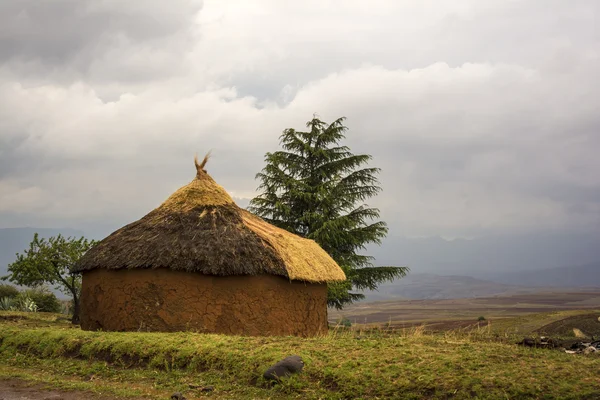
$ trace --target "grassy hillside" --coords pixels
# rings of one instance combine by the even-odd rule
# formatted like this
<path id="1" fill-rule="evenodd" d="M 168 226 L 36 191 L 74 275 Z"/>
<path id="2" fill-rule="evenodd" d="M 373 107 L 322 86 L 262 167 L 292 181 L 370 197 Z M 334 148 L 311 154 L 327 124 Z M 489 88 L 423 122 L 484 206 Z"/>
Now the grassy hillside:
<path id="1" fill-rule="evenodd" d="M 513 345 L 514 337 L 493 332 L 488 327 L 475 330 L 427 334 L 420 328 L 390 332 L 332 331 L 328 336 L 306 339 L 291 337 L 240 337 L 191 333 L 127 333 L 85 332 L 73 327 L 51 315 L 31 315 L 4 313 L 0 325 L 0 376 L 16 376 L 57 386 L 115 393 L 124 396 L 164 399 L 174 391 L 183 391 L 188 399 L 207 397 L 219 399 L 287 399 L 348 399 L 352 398 L 455 399 L 469 398 L 490 399 L 506 398 L 513 399 L 596 399 L 600 397 L 600 384 L 597 375 L 600 365 L 600 356 L 577 356 L 555 351 L 525 348 Z M 273 387 L 261 378 L 263 371 L 273 363 L 293 353 L 302 356 L 306 364 L 303 373 Z M 199 390 L 206 385 L 214 386 L 214 391 L 205 393 Z"/>

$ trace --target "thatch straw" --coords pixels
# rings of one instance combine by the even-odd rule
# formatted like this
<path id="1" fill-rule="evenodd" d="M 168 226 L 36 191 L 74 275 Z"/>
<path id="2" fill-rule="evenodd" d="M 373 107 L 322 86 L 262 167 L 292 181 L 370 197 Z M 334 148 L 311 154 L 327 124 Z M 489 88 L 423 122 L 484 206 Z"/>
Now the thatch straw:
<path id="1" fill-rule="evenodd" d="M 208 154 L 200 164 L 195 157 L 197 176 L 191 183 L 179 189 L 157 208 L 142 218 L 114 232 L 87 252 L 75 266 L 75 271 L 80 272 L 99 268 L 110 269 L 167 268 L 220 276 L 270 274 L 284 276 L 290 279 L 312 282 L 340 281 L 346 279 L 344 273 L 331 257 L 313 241 L 305 239 L 273 226 L 236 205 L 226 191 L 209 176 L 204 169 L 208 158 Z"/>
<path id="2" fill-rule="evenodd" d="M 243 220 L 245 225 L 267 243 L 272 246 L 282 259 L 286 266 L 287 273 L 290 279 L 295 280 L 302 280 L 314 282 L 327 281 L 345 280 L 345 276 L 343 272 L 333 259 L 313 241 L 299 237 L 279 228 L 267 223 L 263 220 L 245 210 L 241 210 Z"/>

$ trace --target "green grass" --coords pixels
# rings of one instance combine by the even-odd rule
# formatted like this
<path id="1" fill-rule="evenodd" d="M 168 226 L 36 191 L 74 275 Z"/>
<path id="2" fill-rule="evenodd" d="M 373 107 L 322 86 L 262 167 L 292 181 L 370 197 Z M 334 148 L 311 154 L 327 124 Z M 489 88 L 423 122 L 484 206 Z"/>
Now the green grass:
<path id="1" fill-rule="evenodd" d="M 600 356 L 569 355 L 558 351 L 525 348 L 514 345 L 515 337 L 498 333 L 489 328 L 431 334 L 418 327 L 391 333 L 381 332 L 332 331 L 328 336 L 306 339 L 291 337 L 244 337 L 188 333 L 152 333 L 88 332 L 73 328 L 64 321 L 54 321 L 51 316 L 44 316 L 44 320 L 35 319 L 36 315 L 27 315 L 25 319 L 0 319 L 0 377 L 16 376 L 65 388 L 104 391 L 127 397 L 143 396 L 164 400 L 172 391 L 181 391 L 193 397 L 253 399 L 257 398 L 348 399 L 360 398 L 449 399 L 477 398 L 482 399 L 600 399 Z M 275 386 L 263 381 L 261 376 L 265 369 L 278 360 L 294 353 L 302 356 L 306 364 L 303 373 Z M 213 385 L 216 391 L 205 395 L 189 386 Z"/>

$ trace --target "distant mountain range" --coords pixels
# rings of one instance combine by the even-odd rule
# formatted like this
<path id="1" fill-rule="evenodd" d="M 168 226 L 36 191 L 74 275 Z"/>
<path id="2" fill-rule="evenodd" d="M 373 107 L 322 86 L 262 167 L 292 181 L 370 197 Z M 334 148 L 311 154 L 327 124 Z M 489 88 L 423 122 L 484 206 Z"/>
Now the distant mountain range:
<path id="1" fill-rule="evenodd" d="M 413 273 L 429 273 L 441 275 L 463 275 L 486 279 L 495 273 L 513 272 L 595 264 L 600 263 L 600 232 L 585 234 L 560 234 L 552 233 L 532 234 L 492 235 L 470 239 L 461 239 L 447 240 L 440 237 L 408 238 L 391 234 L 386 238 L 381 246 L 371 246 L 366 253 L 375 256 L 377 265 L 386 265 L 409 266 Z"/>
<path id="2" fill-rule="evenodd" d="M 57 229 L 35 228 L 4 228 L 0 230 L 0 276 L 6 275 L 8 265 L 16 260 L 16 253 L 21 253 L 28 248 L 36 232 L 42 237 L 47 238 L 61 234 L 64 236 L 75 236 L 79 237 L 83 235 L 83 232 L 72 229 Z"/>
<path id="3" fill-rule="evenodd" d="M 491 280 L 500 283 L 526 286 L 541 287 L 545 286 L 566 287 L 600 287 L 600 262 L 580 266 L 564 267 L 527 271 L 518 271 L 490 273 L 481 275 Z"/>
<path id="4" fill-rule="evenodd" d="M 500 295 L 507 295 L 525 293 L 529 293 L 540 290 L 537 288 L 531 288 L 488 281 L 466 276 L 444 276 L 432 274 L 411 274 L 399 280 L 389 283 L 382 284 L 377 291 L 365 291 L 366 301 L 371 301 L 413 299 L 446 299 L 463 298 L 486 297 Z"/>
<path id="5" fill-rule="evenodd" d="M 447 276 L 432 274 L 411 274 L 397 281 L 382 284 L 377 291 L 366 291 L 367 301 L 376 301 L 398 299 L 449 299 L 483 297 L 532 293 L 543 291 L 566 290 L 581 290 L 587 288 L 600 288 L 600 263 L 576 267 L 566 267 L 543 270 L 489 274 L 489 279 L 480 279 L 468 276 L 451 275 Z"/>

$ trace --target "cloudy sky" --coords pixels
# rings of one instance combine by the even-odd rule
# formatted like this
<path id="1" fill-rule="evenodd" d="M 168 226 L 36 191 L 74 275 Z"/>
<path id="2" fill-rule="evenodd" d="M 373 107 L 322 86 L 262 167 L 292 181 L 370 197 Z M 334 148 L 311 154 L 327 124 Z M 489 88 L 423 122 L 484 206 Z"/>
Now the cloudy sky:
<path id="1" fill-rule="evenodd" d="M 262 168 L 264 152 L 277 150 L 279 133 L 287 127 L 302 128 L 315 112 L 326 122 L 345 115 L 349 129 L 347 143 L 354 152 L 374 155 L 373 166 L 381 167 L 382 194 L 369 203 L 380 208 L 394 235 L 468 237 L 500 233 L 547 232 L 600 233 L 600 3 L 596 0 L 524 0 L 286 1 L 274 0 L 240 1 L 1 0 L 0 5 L 0 228 L 26 226 L 76 228 L 100 236 L 144 215 L 194 177 L 193 155 L 214 151 L 207 171 L 243 205 L 256 194 L 254 175 Z"/>

